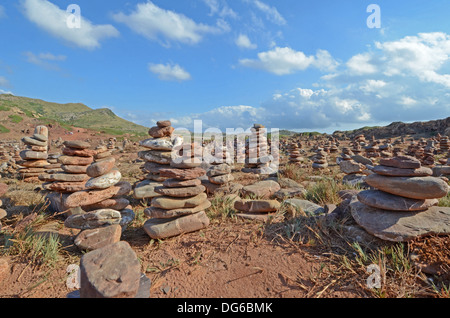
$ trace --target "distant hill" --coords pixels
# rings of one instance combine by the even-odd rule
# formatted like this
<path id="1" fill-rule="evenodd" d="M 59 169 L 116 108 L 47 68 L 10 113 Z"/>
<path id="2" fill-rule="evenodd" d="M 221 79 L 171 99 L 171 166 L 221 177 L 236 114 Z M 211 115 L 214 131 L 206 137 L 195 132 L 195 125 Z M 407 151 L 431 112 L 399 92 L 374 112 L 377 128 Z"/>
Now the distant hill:
<path id="1" fill-rule="evenodd" d="M 394 122 L 387 126 L 383 127 L 362 127 L 362 128 L 350 131 L 337 131 L 332 134 L 336 136 L 340 135 L 352 138 L 361 134 L 365 135 L 366 137 L 385 138 L 398 136 L 413 135 L 411 136 L 429 137 L 437 135 L 438 133 L 442 135 L 450 135 L 450 116 L 444 119 L 410 123 Z"/>
<path id="2" fill-rule="evenodd" d="M 114 114 L 111 110 L 106 108 L 100 109 L 93 109 L 81 103 L 73 103 L 61 104 L 35 99 L 7 94 L 0 94 L 0 111 L 13 111 L 21 113 L 28 117 L 37 119 L 43 124 L 57 123 L 70 130 L 72 126 L 82 128 L 88 129 L 113 135 L 133 134 L 138 135 L 147 135 L 148 128 L 131 122 L 121 118 Z"/>

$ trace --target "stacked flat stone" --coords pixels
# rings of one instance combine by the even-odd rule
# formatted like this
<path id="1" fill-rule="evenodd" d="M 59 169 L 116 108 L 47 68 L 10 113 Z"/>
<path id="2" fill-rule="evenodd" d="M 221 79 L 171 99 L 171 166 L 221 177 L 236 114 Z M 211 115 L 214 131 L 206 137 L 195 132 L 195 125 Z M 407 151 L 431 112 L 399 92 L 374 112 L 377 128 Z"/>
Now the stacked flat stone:
<path id="1" fill-rule="evenodd" d="M 94 160 L 95 150 L 89 149 L 91 147 L 90 143 L 79 140 L 75 140 L 73 141 L 67 141 L 63 142 L 62 155 L 57 158 L 62 172 L 41 174 L 38 178 L 45 183 L 43 183 L 43 189 L 55 192 L 57 194 L 50 194 L 47 196 L 51 203 L 51 206 L 54 212 L 61 212 L 66 210 L 61 204 L 64 197 L 71 193 L 84 190 L 86 189 L 85 185 L 89 177 L 86 172 L 88 167 Z"/>
<path id="2" fill-rule="evenodd" d="M 210 183 L 220 186 L 224 186 L 228 184 L 234 180 L 232 173 L 232 164 L 231 153 L 227 152 L 225 148 L 221 157 L 220 154 L 214 154 L 214 158 L 216 158 L 219 160 L 214 160 L 211 162 L 211 166 L 208 170 L 206 174 Z"/>
<path id="3" fill-rule="evenodd" d="M 140 169 L 146 174 L 143 181 L 136 183 L 133 196 L 137 199 L 147 199 L 149 200 L 160 195 L 153 191 L 154 187 L 162 186 L 162 182 L 168 179 L 160 175 L 159 170 L 169 167 L 170 163 L 172 149 L 182 143 L 182 138 L 172 136 L 175 129 L 171 126 L 171 122 L 167 120 L 163 121 L 158 121 L 156 126 L 152 127 L 149 131 L 150 138 L 139 142 L 140 146 L 147 149 L 138 153 L 139 158 L 144 159 L 144 164 Z"/>
<path id="4" fill-rule="evenodd" d="M 46 173 L 50 174 L 53 173 L 57 173 L 65 171 L 61 168 L 61 164 L 58 162 L 58 158 L 62 155 L 58 153 L 48 153 L 48 157 L 47 160 L 48 164 L 44 167 L 46 169 Z"/>
<path id="5" fill-rule="evenodd" d="M 314 169 L 323 169 L 328 167 L 327 154 L 323 149 L 324 148 L 318 148 L 316 155 L 312 158 L 313 162 L 312 167 Z"/>
<path id="6" fill-rule="evenodd" d="M 288 148 L 289 154 L 289 162 L 295 164 L 301 163 L 304 159 L 301 152 L 301 143 L 293 142 L 295 143 L 290 143 Z"/>
<path id="7" fill-rule="evenodd" d="M 450 147 L 450 141 L 448 136 L 441 136 L 439 143 L 440 147 L 440 153 L 444 153 L 449 151 Z"/>
<path id="8" fill-rule="evenodd" d="M 85 184 L 86 190 L 76 192 L 69 195 L 65 201 L 65 205 L 69 208 L 81 208 L 81 213 L 75 213 L 69 216 L 65 221 L 65 226 L 69 228 L 73 228 L 82 230 L 75 239 L 74 243 L 82 250 L 93 250 L 119 241 L 123 231 L 134 219 L 135 215 L 128 199 L 123 197 L 131 191 L 131 185 L 127 182 L 121 181 L 122 175 L 115 165 L 116 159 L 111 155 L 104 155 L 110 152 L 105 150 L 102 146 L 96 149 L 95 160 L 86 169 L 86 173 L 89 178 Z"/>
<path id="9" fill-rule="evenodd" d="M 246 155 L 244 169 L 243 167 L 242 172 L 260 174 L 272 174 L 275 170 L 271 167 L 271 163 L 274 159 L 272 155 L 269 155 L 269 147 L 266 135 L 266 130 L 264 126 L 260 124 L 254 124 L 254 126 L 250 129 L 252 133 L 249 137 L 246 144 Z"/>
<path id="10" fill-rule="evenodd" d="M 365 147 L 365 156 L 368 158 L 376 158 L 380 157 L 379 148 L 377 144 L 379 143 L 376 141 L 372 141 L 369 145 Z"/>
<path id="11" fill-rule="evenodd" d="M 206 189 L 199 178 L 205 175 L 206 171 L 200 167 L 201 161 L 186 157 L 180 162 L 171 160 L 170 167 L 160 170 L 160 175 L 167 178 L 160 187 L 156 187 L 154 191 L 162 196 L 152 198 L 150 207 L 144 210 L 145 215 L 150 218 L 145 223 L 143 227 L 146 233 L 153 239 L 164 239 L 182 234 L 201 230 L 205 228 L 209 225 L 210 221 L 205 212 L 211 205 L 210 201 L 207 198 Z"/>
<path id="12" fill-rule="evenodd" d="M 436 207 L 439 198 L 446 196 L 449 190 L 447 183 L 440 178 L 432 177 L 432 170 L 427 167 L 423 167 L 418 159 L 410 156 L 399 156 L 380 160 L 380 164 L 371 170 L 375 173 L 366 177 L 365 182 L 377 190 L 366 190 L 358 193 L 357 198 L 351 205 L 352 214 L 357 223 L 376 236 L 393 241 L 402 241 L 411 239 L 419 235 L 435 232 L 444 223 L 449 224 L 450 218 L 450 209 Z M 416 226 L 420 228 L 414 229 L 411 234 L 411 229 Z"/>
<path id="13" fill-rule="evenodd" d="M 39 181 L 38 176 L 45 172 L 45 166 L 49 165 L 47 164 L 48 152 L 47 154 L 48 146 L 48 130 L 46 126 L 37 126 L 32 137 L 26 137 L 22 138 L 22 142 L 26 145 L 26 149 L 20 152 L 20 157 L 22 160 L 18 162 L 19 166 L 18 172 L 19 178 L 27 182 L 34 182 Z"/>
<path id="14" fill-rule="evenodd" d="M 256 220 L 260 221 L 265 222 L 279 210 L 281 206 L 280 202 L 273 200 L 252 200 L 242 199 L 234 201 L 234 209 L 237 210 L 236 216 L 245 219 Z"/>

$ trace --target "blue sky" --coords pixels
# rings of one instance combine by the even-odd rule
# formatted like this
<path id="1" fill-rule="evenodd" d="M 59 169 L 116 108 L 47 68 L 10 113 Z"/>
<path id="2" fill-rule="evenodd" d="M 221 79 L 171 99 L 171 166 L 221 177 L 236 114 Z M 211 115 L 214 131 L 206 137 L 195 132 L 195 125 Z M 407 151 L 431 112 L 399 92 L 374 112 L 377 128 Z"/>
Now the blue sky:
<path id="1" fill-rule="evenodd" d="M 272 128 L 328 132 L 351 129 L 372 125 L 385 125 L 395 121 L 422 121 L 450 117 L 450 1 L 386 1 L 324 0 L 312 1 L 290 0 L 157 0 L 149 1 L 51 0 L 1 0 L 0 5 L 0 92 L 63 103 L 80 102 L 94 108 L 108 107 L 121 117 L 148 127 L 153 126 L 157 120 L 171 119 L 174 126 L 192 128 L 193 120 L 203 119 L 203 127 L 232 128 L 248 128 L 254 123 L 260 123 Z M 67 7 L 75 3 L 81 10 L 81 28 L 69 28 L 67 24 Z M 377 4 L 380 10 L 381 28 L 368 28 L 367 19 L 374 12 L 366 12 L 369 4 Z"/>

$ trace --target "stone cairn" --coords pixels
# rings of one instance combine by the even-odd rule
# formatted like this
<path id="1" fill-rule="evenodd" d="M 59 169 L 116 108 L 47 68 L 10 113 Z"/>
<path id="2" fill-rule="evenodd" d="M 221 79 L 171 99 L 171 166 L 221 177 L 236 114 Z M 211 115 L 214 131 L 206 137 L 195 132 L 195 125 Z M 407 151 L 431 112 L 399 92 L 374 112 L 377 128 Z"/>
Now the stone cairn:
<path id="1" fill-rule="evenodd" d="M 304 159 L 301 152 L 302 146 L 301 142 L 293 142 L 288 145 L 289 158 L 289 162 L 293 164 L 298 164 L 304 161 Z"/>
<path id="2" fill-rule="evenodd" d="M 172 136 L 175 129 L 171 126 L 171 122 L 167 120 L 162 121 L 158 121 L 156 126 L 150 128 L 149 133 L 150 138 L 145 140 L 140 141 L 139 145 L 147 150 L 139 151 L 137 156 L 145 162 L 141 169 L 146 174 L 142 180 L 134 185 L 134 198 L 142 200 L 149 200 L 160 195 L 153 190 L 156 187 L 162 186 L 162 182 L 166 180 L 167 178 L 160 175 L 159 171 L 162 169 L 167 168 L 170 164 L 171 153 L 173 148 L 182 144 L 182 138 L 178 136 Z"/>
<path id="3" fill-rule="evenodd" d="M 233 165 L 232 167 L 233 160 L 231 155 L 228 151 L 225 146 L 222 151 L 217 153 L 213 149 L 212 154 L 213 156 L 211 162 L 210 161 L 211 167 L 207 171 L 206 175 L 210 183 L 218 187 L 224 187 L 234 180 L 234 178 L 231 172 L 232 172 Z M 211 151 L 211 149 L 208 150 Z"/>
<path id="4" fill-rule="evenodd" d="M 39 175 L 46 172 L 48 154 L 47 152 L 48 148 L 48 130 L 46 126 L 37 126 L 32 137 L 26 137 L 22 138 L 22 142 L 26 145 L 26 149 L 20 152 L 20 156 L 22 160 L 18 162 L 19 166 L 18 172 L 19 178 L 27 182 L 34 182 L 39 181 Z"/>
<path id="5" fill-rule="evenodd" d="M 210 221 L 205 212 L 211 205 L 210 201 L 208 200 L 205 187 L 201 182 L 200 178 L 206 174 L 206 170 L 199 168 L 202 162 L 201 158 L 202 150 L 200 145 L 192 144 L 183 144 L 179 152 L 175 150 L 174 157 L 170 161 L 170 167 L 165 168 L 158 170 L 161 176 L 167 178 L 163 183 L 163 186 L 155 187 L 154 191 L 161 196 L 151 199 L 151 207 L 144 209 L 144 214 L 149 218 L 145 223 L 143 227 L 146 233 L 153 239 L 163 239 L 191 232 L 198 231 L 205 228 L 209 225 Z"/>
<path id="6" fill-rule="evenodd" d="M 423 167 L 418 159 L 410 156 L 399 156 L 391 158 L 380 158 L 380 164 L 371 169 L 374 173 L 366 177 L 365 182 L 377 190 L 367 190 L 360 192 L 351 204 L 352 214 L 357 223 L 370 233 L 380 238 L 392 241 L 406 241 L 420 235 L 442 232 L 443 227 L 441 223 L 447 223 L 450 218 L 450 208 L 437 208 L 438 199 L 447 195 L 449 188 L 446 182 L 440 178 L 432 177 L 432 170 L 427 167 Z"/>
<path id="7" fill-rule="evenodd" d="M 94 160 L 95 151 L 90 149 L 91 145 L 84 141 L 76 140 L 72 141 L 63 141 L 62 153 L 63 154 L 57 157 L 57 161 L 60 166 L 61 172 L 53 173 L 40 174 L 39 179 L 44 182 L 42 186 L 44 190 L 52 191 L 47 194 L 47 198 L 50 202 L 50 209 L 56 212 L 62 212 L 68 210 L 64 205 L 64 201 L 70 193 L 86 190 L 85 184 L 89 177 L 86 172 L 88 167 Z"/>
<path id="8" fill-rule="evenodd" d="M 89 151 L 85 148 L 82 153 L 87 155 L 93 153 L 94 160 L 89 166 L 83 166 L 88 179 L 84 184 L 85 190 L 83 190 L 72 193 L 65 198 L 64 206 L 70 210 L 70 214 L 65 221 L 65 227 L 82 230 L 74 240 L 75 245 L 82 250 L 94 250 L 119 241 L 122 233 L 125 229 L 134 219 L 135 215 L 129 201 L 123 197 L 131 191 L 131 184 L 125 181 L 121 181 L 122 175 L 115 165 L 115 158 L 110 155 L 104 155 L 109 153 L 106 147 L 99 147 L 98 149 Z M 74 143 L 67 143 L 66 146 L 70 145 L 74 146 Z M 63 153 L 69 153 L 63 149 Z"/>
<path id="9" fill-rule="evenodd" d="M 328 167 L 327 154 L 323 149 L 324 148 L 318 148 L 316 154 L 312 159 L 313 161 L 312 168 L 315 169 L 323 169 Z"/>
<path id="10" fill-rule="evenodd" d="M 441 136 L 439 143 L 440 147 L 440 153 L 443 153 L 441 154 L 448 152 L 450 148 L 450 144 L 449 137 L 447 136 Z"/>
<path id="11" fill-rule="evenodd" d="M 243 167 L 242 172 L 260 174 L 270 174 L 276 171 L 271 165 L 271 163 L 275 158 L 269 154 L 269 146 L 266 135 L 266 130 L 264 126 L 260 124 L 254 124 L 254 126 L 250 129 L 252 133 L 251 134 L 246 142 L 246 149 L 245 151 L 246 155 L 244 169 Z"/>

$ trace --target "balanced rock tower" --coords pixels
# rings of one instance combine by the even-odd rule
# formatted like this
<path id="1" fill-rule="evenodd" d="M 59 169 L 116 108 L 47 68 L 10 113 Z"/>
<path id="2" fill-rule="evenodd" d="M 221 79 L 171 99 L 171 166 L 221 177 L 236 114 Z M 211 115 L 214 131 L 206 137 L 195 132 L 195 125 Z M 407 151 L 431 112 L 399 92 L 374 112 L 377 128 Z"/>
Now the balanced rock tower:
<path id="1" fill-rule="evenodd" d="M 315 169 L 323 169 L 328 167 L 327 154 L 323 149 L 324 148 L 318 148 L 316 154 L 312 159 L 313 161 L 312 168 Z"/>
<path id="2" fill-rule="evenodd" d="M 162 169 L 167 168 L 170 164 L 172 149 L 181 144 L 183 140 L 182 137 L 172 135 L 175 129 L 171 125 L 171 123 L 168 119 L 163 121 L 158 121 L 156 126 L 150 128 L 149 133 L 151 138 L 140 141 L 140 146 L 146 149 L 138 153 L 139 158 L 144 159 L 144 164 L 140 169 L 146 174 L 141 182 L 135 183 L 133 196 L 137 199 L 147 199 L 149 200 L 160 195 L 153 191 L 155 187 L 162 186 L 162 182 L 167 179 L 160 175 L 159 171 Z"/>
<path id="3" fill-rule="evenodd" d="M 47 152 L 48 148 L 48 128 L 45 126 L 37 126 L 32 137 L 26 137 L 22 138 L 22 142 L 26 145 L 26 149 L 20 152 L 21 161 L 18 162 L 19 168 L 17 171 L 19 178 L 27 182 L 34 182 L 39 181 L 39 175 L 46 172 L 48 154 Z"/>
<path id="4" fill-rule="evenodd" d="M 199 178 L 205 175 L 206 171 L 200 167 L 202 160 L 195 156 L 196 146 L 188 144 L 187 148 L 192 148 L 186 152 L 176 153 L 182 157 L 176 157 L 170 161 L 170 167 L 159 170 L 160 175 L 166 179 L 161 186 L 155 188 L 154 191 L 161 196 L 155 197 L 151 200 L 151 207 L 144 210 L 145 215 L 150 218 L 144 223 L 144 229 L 149 236 L 153 239 L 164 239 L 186 233 L 197 231 L 207 227 L 210 222 L 205 212 L 211 205 L 210 201 L 207 198 L 206 189 Z M 186 148 L 185 144 L 182 149 Z"/>
<path id="5" fill-rule="evenodd" d="M 271 174 L 277 171 L 271 164 L 274 160 L 273 156 L 269 154 L 270 147 L 267 138 L 266 134 L 267 130 L 263 125 L 259 124 L 255 124 L 251 129 L 251 134 L 248 139 L 246 143 L 246 155 L 244 169 L 243 167 L 242 172 L 260 174 Z"/>
<path id="6" fill-rule="evenodd" d="M 446 196 L 449 190 L 448 184 L 440 178 L 432 177 L 432 170 L 427 167 L 422 167 L 419 160 L 410 156 L 400 156 L 380 159 L 380 164 L 372 169 L 374 173 L 366 177 L 365 182 L 377 190 L 367 190 L 360 192 L 354 197 L 350 206 L 352 215 L 356 222 L 370 233 L 379 238 L 391 241 L 407 241 L 419 236 L 434 234 L 450 233 L 450 208 L 437 207 L 438 199 Z"/>

